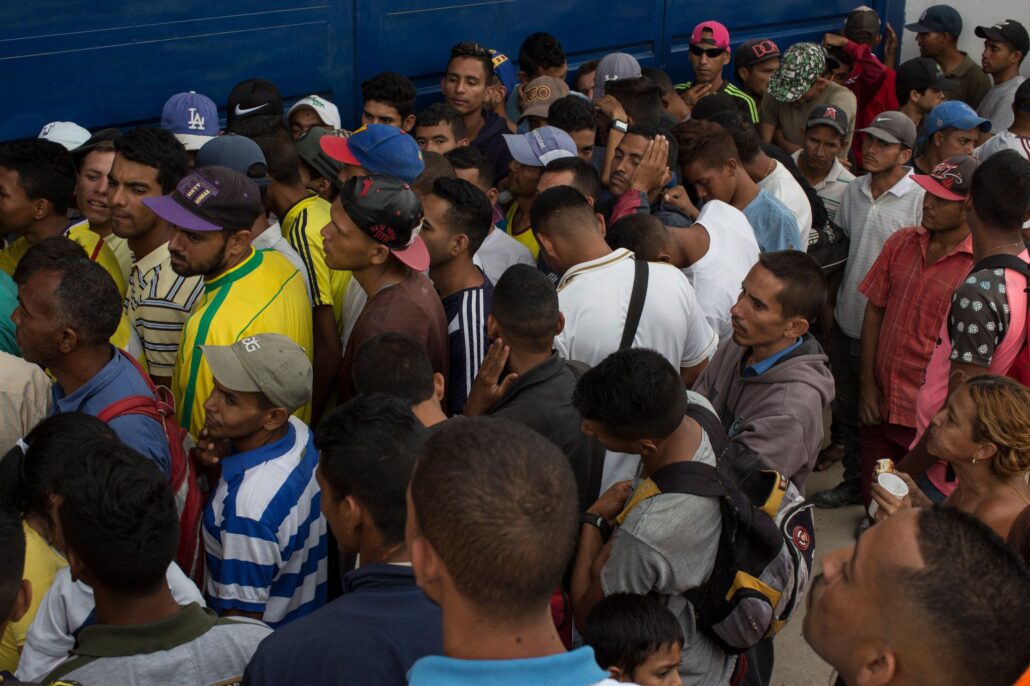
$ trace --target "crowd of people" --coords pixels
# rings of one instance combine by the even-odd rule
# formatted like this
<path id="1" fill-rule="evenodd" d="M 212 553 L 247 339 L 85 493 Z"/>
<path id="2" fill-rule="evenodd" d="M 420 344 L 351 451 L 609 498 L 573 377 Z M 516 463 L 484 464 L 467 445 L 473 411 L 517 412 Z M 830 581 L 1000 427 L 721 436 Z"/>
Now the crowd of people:
<path id="1" fill-rule="evenodd" d="M 559 40 L 543 32 L 525 38 L 515 59 L 468 41 L 440 56 L 442 101 L 416 111 L 416 87 L 403 75 L 385 71 L 362 83 L 362 120 L 349 127 L 332 101 L 317 93 L 285 106 L 277 86 L 259 78 L 240 81 L 226 98 L 224 132 L 214 100 L 191 90 L 168 98 L 159 127 L 89 131 L 68 121 L 46 123 L 38 138 L 1 143 L 0 150 L 0 629 L 0 678 L 6 684 L 511 684 L 768 685 L 779 627 L 804 611 L 804 638 L 845 684 L 1030 684 L 1030 353 L 1027 346 L 1030 225 L 1030 82 L 1018 73 L 1030 46 L 1025 26 L 1012 18 L 974 29 L 985 45 L 980 64 L 956 47 L 964 22 L 955 8 L 936 4 L 912 24 L 921 56 L 897 64 L 896 34 L 867 6 L 850 12 L 839 33 L 785 47 L 766 37 L 735 45 L 720 21 L 701 21 L 690 35 L 691 74 L 668 74 L 619 51 L 571 69 Z M 826 554 L 815 576 L 812 506 L 865 508 L 854 546 Z M 810 475 L 843 461 L 843 481 L 828 491 L 806 492 Z"/>

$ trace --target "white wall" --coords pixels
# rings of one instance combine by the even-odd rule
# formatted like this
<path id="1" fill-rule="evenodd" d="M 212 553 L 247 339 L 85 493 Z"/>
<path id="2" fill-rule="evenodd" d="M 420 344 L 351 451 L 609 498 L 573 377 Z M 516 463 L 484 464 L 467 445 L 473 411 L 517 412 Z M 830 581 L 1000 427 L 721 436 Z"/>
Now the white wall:
<path id="1" fill-rule="evenodd" d="M 978 64 L 983 48 L 983 39 L 977 38 L 974 33 L 975 27 L 979 25 L 990 25 L 1004 19 L 1014 19 L 1030 29 L 1030 4 L 1025 0 L 907 0 L 905 6 L 905 24 L 916 22 L 923 11 L 930 6 L 938 4 L 948 4 L 958 10 L 963 19 L 963 30 L 959 40 L 959 49 L 968 53 L 971 59 Z M 899 63 L 919 56 L 919 49 L 915 39 L 915 34 L 906 30 L 901 39 L 901 48 Z M 1030 77 L 1030 57 L 1023 62 L 1021 73 Z M 894 27 L 897 32 L 901 27 Z"/>

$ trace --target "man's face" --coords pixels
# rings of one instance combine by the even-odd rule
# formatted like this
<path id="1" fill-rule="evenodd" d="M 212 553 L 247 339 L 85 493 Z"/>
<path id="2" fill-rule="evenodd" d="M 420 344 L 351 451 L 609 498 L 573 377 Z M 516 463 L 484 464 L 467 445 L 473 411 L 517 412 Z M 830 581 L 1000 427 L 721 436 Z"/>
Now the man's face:
<path id="1" fill-rule="evenodd" d="M 434 152 L 444 154 L 460 146 L 449 124 L 445 121 L 433 126 L 415 126 L 415 138 L 420 148 L 424 151 Z"/>
<path id="2" fill-rule="evenodd" d="M 301 107 L 290 114 L 288 122 L 292 137 L 296 140 L 306 133 L 313 127 L 318 126 L 320 127 L 325 126 L 314 110 L 308 107 Z"/>
<path id="3" fill-rule="evenodd" d="M 645 137 L 633 134 L 627 134 L 622 139 L 616 149 L 614 155 L 609 183 L 609 190 L 613 196 L 619 197 L 629 189 L 632 176 L 639 165 L 650 141 Z"/>
<path id="4" fill-rule="evenodd" d="M 851 69 L 851 65 L 846 63 L 838 63 L 837 67 L 829 71 L 828 78 L 839 85 L 845 85 L 846 82 L 850 74 Z"/>
<path id="5" fill-rule="evenodd" d="M 760 264 L 756 264 L 745 278 L 736 304 L 730 309 L 733 341 L 744 348 L 774 343 L 786 337 L 792 321 L 785 317 L 778 297 L 784 285 L 775 275 Z"/>
<path id="6" fill-rule="evenodd" d="M 232 391 L 214 378 L 214 388 L 204 404 L 205 416 L 205 428 L 208 436 L 212 441 L 245 439 L 261 431 L 266 422 L 268 411 L 261 407 L 260 394 L 256 393 Z"/>
<path id="7" fill-rule="evenodd" d="M 922 226 L 931 232 L 946 231 L 956 228 L 964 222 L 965 203 L 961 201 L 951 201 L 939 198 L 928 192 L 924 194 Z"/>
<path id="8" fill-rule="evenodd" d="M 457 110 L 460 114 L 465 115 L 478 111 L 482 108 L 487 94 L 488 78 L 482 62 L 478 59 L 465 57 L 451 59 L 441 85 L 446 102 Z"/>
<path id="9" fill-rule="evenodd" d="M 682 682 L 679 673 L 679 667 L 682 661 L 682 645 L 678 642 L 662 646 L 651 653 L 643 663 L 632 672 L 631 681 L 639 686 L 681 686 Z"/>
<path id="10" fill-rule="evenodd" d="M 1020 58 L 1019 52 L 1006 42 L 987 39 L 981 58 L 981 64 L 985 73 L 993 75 L 1002 73 L 1013 65 L 1018 65 Z"/>
<path id="11" fill-rule="evenodd" d="M 709 44 L 697 44 L 690 47 L 689 58 L 696 78 L 695 83 L 712 83 L 721 77 L 722 70 L 729 60 L 730 54 L 728 50 L 717 48 Z M 702 33 L 710 36 L 711 32 L 706 30 Z"/>
<path id="12" fill-rule="evenodd" d="M 22 233 L 35 222 L 36 203 L 28 197 L 19 181 L 19 175 L 17 171 L 0 166 L 0 233 Z"/>
<path id="13" fill-rule="evenodd" d="M 445 264 L 454 258 L 458 250 L 456 245 L 457 237 L 451 233 L 448 220 L 446 215 L 450 207 L 449 202 L 431 193 L 423 197 L 424 220 L 420 234 L 427 247 L 429 253 L 431 268 Z"/>
<path id="14" fill-rule="evenodd" d="M 542 174 L 543 170 L 543 166 L 534 166 L 524 165 L 514 160 L 509 163 L 508 187 L 511 193 L 517 197 L 527 197 L 534 196 L 537 191 L 537 185 Z"/>
<path id="15" fill-rule="evenodd" d="M 825 91 L 828 81 L 825 77 L 818 77 L 815 81 L 803 95 L 799 98 L 798 103 L 811 103 Z"/>
<path id="16" fill-rule="evenodd" d="M 927 114 L 935 107 L 946 100 L 943 90 L 927 87 L 922 94 L 915 91 L 910 96 L 910 100 L 923 115 Z"/>
<path id="17" fill-rule="evenodd" d="M 592 162 L 595 147 L 596 133 L 595 129 L 583 129 L 569 133 L 577 147 L 577 156 L 587 162 Z"/>
<path id="18" fill-rule="evenodd" d="M 371 256 L 376 246 L 375 241 L 362 231 L 351 219 L 338 201 L 331 204 L 330 223 L 321 229 L 326 257 L 326 265 L 333 269 L 348 270 L 364 268 L 371 264 Z"/>
<path id="19" fill-rule="evenodd" d="M 54 303 L 54 293 L 61 281 L 60 274 L 47 270 L 41 270 L 32 275 L 25 283 L 18 286 L 18 305 L 10 316 L 16 327 L 15 338 L 26 361 L 46 367 L 60 359 L 61 330 L 63 326 L 59 319 Z"/>
<path id="20" fill-rule="evenodd" d="M 945 159 L 960 155 L 971 155 L 977 143 L 979 130 L 977 128 L 962 130 L 949 127 L 937 133 L 933 137 L 934 143 L 937 147 L 940 158 Z"/>
<path id="21" fill-rule="evenodd" d="M 407 131 L 411 129 L 412 123 L 408 121 L 408 118 L 402 117 L 396 107 L 387 103 L 373 100 L 364 101 L 362 116 L 362 125 L 379 124 L 391 126 Z"/>
<path id="22" fill-rule="evenodd" d="M 77 206 L 92 226 L 102 226 L 111 222 L 111 211 L 107 196 L 108 186 L 108 178 L 115 155 L 114 151 L 94 151 L 88 153 L 82 161 L 77 177 L 75 193 Z"/>
<path id="23" fill-rule="evenodd" d="M 593 99 L 594 86 L 596 70 L 582 73 L 577 77 L 576 86 L 576 90 L 587 97 L 589 99 Z"/>
<path id="24" fill-rule="evenodd" d="M 778 69 L 780 65 L 780 58 L 773 58 L 749 67 L 743 67 L 739 70 L 742 83 L 750 92 L 763 96 L 767 92 L 770 81 L 773 75 Z"/>
<path id="25" fill-rule="evenodd" d="M 181 276 L 204 276 L 220 271 L 226 260 L 227 237 L 225 231 L 192 231 L 173 226 L 174 230 L 168 244 L 170 255 L 170 264 L 174 272 Z"/>
<path id="26" fill-rule="evenodd" d="M 900 144 L 884 142 L 872 135 L 865 135 L 862 144 L 862 159 L 865 170 L 870 173 L 889 172 L 908 160 L 909 156 L 904 153 L 908 150 Z"/>
<path id="27" fill-rule="evenodd" d="M 115 155 L 108 177 L 107 202 L 110 208 L 113 233 L 122 238 L 132 238 L 146 235 L 159 221 L 158 217 L 142 203 L 143 198 L 163 195 L 158 179 L 158 170 L 153 167 L 127 160 L 120 155 Z"/>
<path id="28" fill-rule="evenodd" d="M 683 169 L 686 180 L 693 184 L 699 196 L 702 201 L 717 200 L 730 203 L 736 192 L 737 184 L 734 164 L 729 162 L 721 166 L 708 166 L 704 161 L 696 160 L 687 165 Z"/>
<path id="29" fill-rule="evenodd" d="M 945 52 L 946 49 L 950 42 L 948 34 L 940 32 L 928 32 L 924 33 L 917 33 L 916 40 L 922 57 L 935 58 Z"/>
<path id="30" fill-rule="evenodd" d="M 835 129 L 830 126 L 822 125 L 816 125 L 807 130 L 805 139 L 803 156 L 810 167 L 814 170 L 821 173 L 828 173 L 834 161 L 844 146 L 841 134 Z"/>

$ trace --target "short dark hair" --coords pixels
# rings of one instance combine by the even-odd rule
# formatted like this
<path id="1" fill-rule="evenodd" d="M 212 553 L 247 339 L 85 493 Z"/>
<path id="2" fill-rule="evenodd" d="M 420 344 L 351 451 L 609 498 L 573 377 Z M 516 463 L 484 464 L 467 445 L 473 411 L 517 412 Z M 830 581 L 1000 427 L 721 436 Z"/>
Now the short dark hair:
<path id="1" fill-rule="evenodd" d="M 657 600 L 648 596 L 628 593 L 615 593 L 604 598 L 595 605 L 589 614 L 584 634 L 584 642 L 593 648 L 596 662 L 604 669 L 616 667 L 629 677 L 633 676 L 634 671 L 644 664 L 650 655 L 667 646 L 684 643 L 683 631 L 676 616 Z"/>
<path id="2" fill-rule="evenodd" d="M 827 297 L 827 291 L 825 275 L 816 261 L 806 253 L 795 250 L 780 251 L 760 253 L 758 263 L 784 284 L 777 298 L 785 318 L 800 316 L 812 324 L 822 311 Z"/>
<path id="3" fill-rule="evenodd" d="M 717 114 L 728 111 L 739 112 L 736 103 L 738 99 L 724 92 L 716 92 L 702 97 L 691 111 L 691 119 L 708 120 L 712 119 Z"/>
<path id="4" fill-rule="evenodd" d="M 57 514 L 66 545 L 79 557 L 95 579 L 108 589 L 129 595 L 148 594 L 164 583 L 166 572 L 176 553 L 179 534 L 179 519 L 174 499 L 166 477 L 153 462 L 118 441 L 97 438 L 79 447 L 76 459 L 67 465 L 57 485 L 57 493 L 63 498 Z"/>
<path id="5" fill-rule="evenodd" d="M 488 84 L 491 77 L 495 75 L 493 64 L 493 58 L 489 50 L 481 45 L 473 41 L 464 41 L 451 46 L 449 62 L 455 59 L 463 58 L 476 59 L 482 64 L 484 71 L 484 76 Z"/>
<path id="6" fill-rule="evenodd" d="M 187 174 L 189 166 L 187 154 L 183 145 L 168 130 L 139 127 L 127 132 L 114 141 L 115 152 L 128 161 L 154 168 L 157 172 L 157 180 L 164 194 L 170 194 L 182 178 Z"/>
<path id="7" fill-rule="evenodd" d="M 555 445 L 524 425 L 494 417 L 456 418 L 442 424 L 425 442 L 410 485 L 414 513 L 422 534 L 441 558 L 458 592 L 485 614 L 508 622 L 541 612 L 561 580 L 574 549 L 578 523 L 578 503 L 575 480 L 567 459 Z"/>
<path id="8" fill-rule="evenodd" d="M 86 151 L 73 154 L 73 159 L 77 172 L 81 172 L 84 163 L 90 154 L 95 153 L 104 153 L 115 152 L 114 139 L 109 140 L 101 140 Z"/>
<path id="9" fill-rule="evenodd" d="M 628 127 L 627 135 L 635 135 L 643 137 L 649 140 L 653 140 L 660 135 L 665 136 L 668 142 L 669 148 L 667 160 L 667 164 L 671 170 L 677 170 L 678 152 L 678 145 L 675 139 L 670 132 L 661 127 L 649 124 L 639 123 L 635 123 Z"/>
<path id="10" fill-rule="evenodd" d="M 541 75 L 546 70 L 561 67 L 567 63 L 566 55 L 559 41 L 553 35 L 543 32 L 538 32 L 530 35 L 524 39 L 520 47 L 518 55 L 519 68 L 531 79 Z"/>
<path id="11" fill-rule="evenodd" d="M 493 166 L 478 149 L 470 146 L 461 146 L 446 152 L 445 156 L 456 170 L 464 170 L 475 169 L 481 182 L 489 187 L 493 187 L 495 182 L 495 174 Z"/>
<path id="12" fill-rule="evenodd" d="M 595 71 L 600 61 L 598 58 L 581 63 L 577 69 L 576 74 L 576 79 L 585 74 Z"/>
<path id="13" fill-rule="evenodd" d="M 432 104 L 417 114 L 415 126 L 430 127 L 437 126 L 442 123 L 446 123 L 450 129 L 455 140 L 465 138 L 467 134 L 464 120 L 460 113 L 450 105 L 441 102 Z"/>
<path id="14" fill-rule="evenodd" d="M 664 110 L 662 102 L 662 91 L 656 83 L 645 77 L 627 79 L 619 79 L 605 83 L 605 95 L 611 95 L 617 99 L 634 123 L 644 123 L 656 125 L 660 122 Z"/>
<path id="15" fill-rule="evenodd" d="M 396 109 L 402 119 L 414 114 L 417 93 L 414 85 L 407 77 L 395 72 L 386 71 L 375 75 L 362 83 L 362 95 L 365 102 L 374 101 L 386 104 Z"/>
<path id="16" fill-rule="evenodd" d="M 751 122 L 746 120 L 739 110 L 726 110 L 713 114 L 710 120 L 719 125 L 731 135 L 740 160 L 745 163 L 750 162 L 756 158 L 761 151 L 760 141 L 756 128 Z"/>
<path id="17" fill-rule="evenodd" d="M 68 211 L 70 201 L 75 189 L 77 173 L 71 154 L 61 145 L 45 139 L 27 139 L 10 142 L 0 145 L 0 165 L 18 173 L 18 183 L 30 200 L 45 199 L 51 203 L 55 214 L 62 215 Z"/>
<path id="18" fill-rule="evenodd" d="M 430 399 L 435 391 L 433 367 L 427 351 L 422 343 L 410 336 L 395 332 L 385 332 L 365 341 L 356 349 L 352 370 L 352 380 L 356 393 L 383 393 L 395 397 L 412 406 Z"/>
<path id="19" fill-rule="evenodd" d="M 637 259 L 652 262 L 656 262 L 659 254 L 665 250 L 667 239 L 666 229 L 659 219 L 647 213 L 637 213 L 624 216 L 612 224 L 607 230 L 605 236 L 606 241 L 612 249 L 624 248 L 632 251 Z"/>
<path id="20" fill-rule="evenodd" d="M 507 334 L 506 339 L 513 338 L 515 344 L 524 343 L 536 352 L 547 352 L 551 350 L 559 315 L 559 306 L 557 293 L 554 283 L 542 272 L 533 266 L 525 264 L 515 264 L 504 272 L 494 287 L 492 306 L 492 314 L 497 323 L 502 326 Z"/>
<path id="21" fill-rule="evenodd" d="M 493 223 L 493 210 L 489 200 L 483 191 L 464 179 L 443 177 L 435 180 L 431 193 L 447 202 L 449 206 L 446 215 L 448 230 L 452 233 L 464 233 L 469 239 L 469 256 L 474 255 L 488 235 Z"/>
<path id="22" fill-rule="evenodd" d="M 658 85 L 663 95 L 676 95 L 674 85 L 670 76 L 664 71 L 660 69 L 652 67 L 641 67 L 641 76 L 648 78 Z"/>
<path id="23" fill-rule="evenodd" d="M 555 101 L 549 107 L 547 117 L 548 125 L 553 126 L 569 133 L 586 130 L 596 131 L 597 123 L 596 115 L 593 105 L 587 100 L 579 95 L 570 94 Z"/>
<path id="24" fill-rule="evenodd" d="M 885 571 L 883 580 L 919 614 L 917 621 L 931 631 L 937 657 L 942 662 L 941 671 L 954 675 L 953 683 L 1011 684 L 1018 680 L 1030 660 L 1030 642 L 1013 638 L 1030 635 L 1030 572 L 1020 558 L 990 528 L 974 517 L 951 507 L 937 506 L 918 510 L 916 539 L 924 566 L 919 569 L 897 567 Z"/>
<path id="25" fill-rule="evenodd" d="M 572 156 L 554 159 L 545 166 L 544 173 L 553 172 L 571 171 L 573 175 L 572 187 L 579 191 L 584 197 L 596 201 L 600 199 L 603 192 L 603 188 L 600 177 L 595 167 L 577 156 Z"/>
<path id="26" fill-rule="evenodd" d="M 531 225 L 534 233 L 550 234 L 556 231 L 563 233 L 571 233 L 585 225 L 594 226 L 596 222 L 593 209 L 581 192 L 570 186 L 554 186 L 536 196 L 531 209 Z"/>
<path id="27" fill-rule="evenodd" d="M 0 625 L 5 624 L 12 613 L 20 591 L 25 567 L 26 543 L 22 520 L 17 513 L 9 509 L 0 509 L 0 579 Z"/>
<path id="28" fill-rule="evenodd" d="M 331 487 L 330 491 L 323 490 L 322 497 L 334 496 L 337 500 L 351 495 L 367 508 L 385 545 L 395 545 L 404 541 L 406 510 L 406 491 L 426 431 L 404 400 L 379 393 L 360 395 L 337 407 L 320 423 L 315 436 L 315 445 L 320 455 L 319 469 L 324 479 Z"/>
<path id="29" fill-rule="evenodd" d="M 679 371 L 657 351 L 644 349 L 627 349 L 613 353 L 583 375 L 579 380 L 573 396 L 573 404 L 585 419 L 599 422 L 615 437 L 628 440 L 649 439 L 665 439 L 681 424 L 688 403 Z"/>
<path id="30" fill-rule="evenodd" d="M 28 249 L 15 270 L 14 279 L 17 284 L 25 284 L 36 272 L 45 270 L 57 273 L 62 277 L 54 293 L 54 307 L 65 323 L 77 331 L 84 345 L 98 345 L 106 343 L 117 330 L 122 315 L 122 299 L 110 274 L 98 264 L 89 260 L 81 246 L 62 236 L 54 236 L 43 240 Z"/>
<path id="31" fill-rule="evenodd" d="M 456 178 L 454 167 L 443 154 L 430 151 L 422 151 L 422 158 L 424 166 L 422 171 L 411 185 L 420 197 L 430 193 L 436 180 L 443 178 Z"/>
<path id="32" fill-rule="evenodd" d="M 1019 232 L 1030 208 L 1030 161 L 1014 150 L 1003 150 L 988 157 L 977 167 L 972 178 L 971 195 L 973 207 L 977 217 L 994 228 L 1015 234 Z"/>
<path id="33" fill-rule="evenodd" d="M 301 159 L 297 151 L 295 143 L 291 138 L 287 138 L 280 135 L 264 135 L 253 139 L 261 149 L 266 161 L 268 177 L 276 182 L 291 187 L 301 184 L 300 167 Z"/>
<path id="34" fill-rule="evenodd" d="M 740 157 L 732 137 L 729 132 L 719 125 L 710 121 L 692 119 L 673 126 L 672 132 L 679 146 L 679 163 L 682 168 L 697 161 L 709 168 L 721 167 L 733 160 L 739 161 Z"/>

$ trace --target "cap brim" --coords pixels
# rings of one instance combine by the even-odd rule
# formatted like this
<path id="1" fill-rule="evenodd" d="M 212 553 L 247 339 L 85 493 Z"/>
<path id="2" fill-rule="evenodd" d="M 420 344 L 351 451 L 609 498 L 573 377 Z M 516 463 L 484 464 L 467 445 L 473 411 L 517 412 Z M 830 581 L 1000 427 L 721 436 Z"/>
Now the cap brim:
<path id="1" fill-rule="evenodd" d="M 845 127 L 835 120 L 824 118 L 810 119 L 806 125 L 806 130 L 819 125 L 828 126 L 832 128 L 842 135 L 846 135 L 847 132 Z"/>
<path id="2" fill-rule="evenodd" d="M 947 189 L 938 181 L 929 175 L 912 175 L 912 179 L 929 193 L 944 200 L 951 201 L 964 201 L 967 197 L 956 193 Z"/>
<path id="3" fill-rule="evenodd" d="M 320 139 L 319 143 L 322 150 L 332 158 L 342 163 L 357 166 L 364 166 L 349 148 L 348 139 L 343 137 L 330 135 L 325 135 Z"/>
<path id="4" fill-rule="evenodd" d="M 981 26 L 976 27 L 974 32 L 977 37 L 1001 42 L 1010 43 L 1001 32 L 991 27 Z"/>
<path id="5" fill-rule="evenodd" d="M 899 139 L 893 134 L 879 127 L 867 127 L 860 130 L 860 132 L 865 133 L 889 144 L 899 144 L 907 147 L 911 147 Z"/>
<path id="6" fill-rule="evenodd" d="M 217 137 L 215 136 L 207 136 L 191 134 L 173 134 L 176 139 L 182 144 L 187 151 L 197 151 L 208 142 Z"/>
<path id="7" fill-rule="evenodd" d="M 526 118 L 533 116 L 547 118 L 549 111 L 550 103 L 542 103 L 533 105 L 527 108 L 520 116 L 517 123 L 522 123 Z"/>
<path id="8" fill-rule="evenodd" d="M 540 167 L 544 166 L 540 160 L 533 153 L 530 145 L 523 135 L 519 134 L 503 134 L 503 137 L 510 153 L 515 161 L 527 166 Z"/>
<path id="9" fill-rule="evenodd" d="M 238 356 L 231 346 L 201 345 L 200 347 L 211 371 L 212 375 L 219 383 L 233 391 L 242 392 L 261 392 L 260 388 L 253 380 L 240 361 Z"/>
<path id="10" fill-rule="evenodd" d="M 423 272 L 429 269 L 430 263 L 430 259 L 427 248 L 421 236 L 416 235 L 414 240 L 411 245 L 402 250 L 397 250 L 391 249 L 391 253 L 400 261 L 412 269 L 419 272 Z"/>
<path id="11" fill-rule="evenodd" d="M 198 217 L 185 208 L 170 195 L 143 198 L 142 202 L 158 217 L 175 226 L 188 230 L 206 232 L 223 230 L 223 227 L 216 225 Z"/>
<path id="12" fill-rule="evenodd" d="M 774 74 L 769 84 L 768 91 L 773 98 L 778 101 L 788 103 L 793 103 L 798 101 L 811 87 L 816 81 L 818 77 L 812 80 L 813 81 L 803 88 L 786 88 L 777 78 L 776 74 Z"/>
<path id="13" fill-rule="evenodd" d="M 904 25 L 905 29 L 915 33 L 923 33 L 934 32 L 935 29 L 926 25 L 917 22 L 917 23 L 908 24 Z"/>

